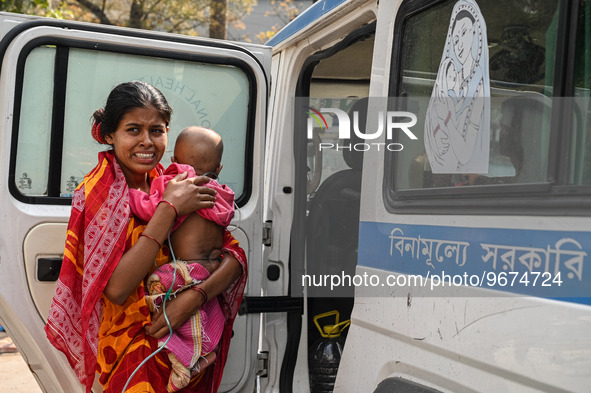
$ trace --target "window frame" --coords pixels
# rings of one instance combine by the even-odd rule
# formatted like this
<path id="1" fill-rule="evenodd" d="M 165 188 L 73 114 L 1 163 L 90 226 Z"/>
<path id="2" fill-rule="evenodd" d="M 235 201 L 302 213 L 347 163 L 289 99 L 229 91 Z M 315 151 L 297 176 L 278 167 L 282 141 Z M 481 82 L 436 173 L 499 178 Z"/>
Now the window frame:
<path id="1" fill-rule="evenodd" d="M 216 56 L 183 52 L 161 48 L 138 48 L 134 46 L 112 43 L 98 43 L 75 38 L 66 38 L 47 35 L 33 39 L 25 44 L 18 55 L 14 95 L 14 101 L 8 184 L 10 194 L 19 201 L 28 204 L 57 205 L 71 205 L 72 196 L 59 196 L 60 190 L 63 143 L 68 57 L 69 48 L 75 48 L 123 54 L 200 63 L 235 66 L 244 72 L 248 82 L 249 90 L 245 144 L 244 171 L 243 176 L 244 186 L 242 194 L 236 196 L 236 204 L 240 207 L 244 206 L 251 198 L 253 187 L 253 161 L 258 87 L 254 70 L 244 60 L 228 56 Z M 16 186 L 16 166 L 25 66 L 27 58 L 33 49 L 46 45 L 52 45 L 56 47 L 51 126 L 47 194 L 43 196 L 25 195 Z M 0 58 L 3 58 L 10 42 L 23 31 L 37 26 L 70 28 L 87 32 L 108 33 L 114 35 L 118 35 L 185 43 L 197 46 L 224 48 L 246 53 L 260 65 L 260 61 L 246 49 L 222 42 L 213 42 L 185 37 L 138 31 L 127 34 L 115 28 L 87 25 L 83 26 L 57 21 L 29 21 L 9 32 L 0 45 Z"/>
<path id="2" fill-rule="evenodd" d="M 575 42 L 577 27 L 578 0 L 559 0 L 559 16 L 556 41 L 556 51 L 553 88 L 553 97 L 561 98 L 553 102 L 551 114 L 547 175 L 547 182 L 504 184 L 474 185 L 467 187 L 447 187 L 416 189 L 395 190 L 395 181 L 396 153 L 384 153 L 384 173 L 382 190 L 384 205 L 388 213 L 435 214 L 455 214 L 486 215 L 490 214 L 549 215 L 591 215 L 591 198 L 591 185 L 571 185 L 567 184 L 568 174 L 568 161 L 559 157 L 569 157 L 572 117 L 564 115 L 572 112 L 573 99 L 566 98 L 574 95 L 573 73 L 566 70 L 574 70 L 575 56 Z M 402 3 L 396 16 L 393 38 L 389 88 L 389 97 L 404 96 L 400 91 L 402 83 L 402 56 L 404 31 L 409 18 L 447 0 L 407 0 Z M 561 45 L 565 41 L 568 45 Z"/>

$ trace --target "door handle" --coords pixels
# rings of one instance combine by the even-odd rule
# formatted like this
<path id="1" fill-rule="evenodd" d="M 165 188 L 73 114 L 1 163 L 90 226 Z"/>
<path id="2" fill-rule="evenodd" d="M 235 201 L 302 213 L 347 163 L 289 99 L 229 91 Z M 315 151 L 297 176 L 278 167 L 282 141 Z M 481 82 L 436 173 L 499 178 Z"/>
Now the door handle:
<path id="1" fill-rule="evenodd" d="M 303 298 L 293 298 L 289 296 L 279 296 L 257 297 L 253 297 L 245 296 L 243 299 L 238 311 L 239 315 L 258 313 L 283 312 L 296 312 L 303 313 Z"/>
<path id="2" fill-rule="evenodd" d="M 60 273 L 62 261 L 62 257 L 43 257 L 38 259 L 37 264 L 37 277 L 39 281 L 46 282 L 50 282 L 57 281 Z"/>

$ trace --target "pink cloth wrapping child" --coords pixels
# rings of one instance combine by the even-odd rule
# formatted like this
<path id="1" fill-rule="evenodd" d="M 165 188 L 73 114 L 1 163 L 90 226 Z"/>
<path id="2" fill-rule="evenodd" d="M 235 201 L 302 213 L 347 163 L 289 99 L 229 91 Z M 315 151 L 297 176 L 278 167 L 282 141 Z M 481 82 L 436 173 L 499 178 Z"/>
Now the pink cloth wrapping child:
<path id="1" fill-rule="evenodd" d="M 180 327 L 174 331 L 166 346 L 173 367 L 168 388 L 169 392 L 173 392 L 182 388 L 190 381 L 191 371 L 195 366 L 200 357 L 212 352 L 218 344 L 224 328 L 225 319 L 217 298 L 213 298 L 203 305 L 200 310 Z M 152 312 L 161 306 L 165 293 L 172 287 L 171 293 L 174 294 L 206 279 L 210 275 L 206 268 L 198 263 L 187 263 L 177 260 L 175 281 L 173 282 L 175 263 L 170 263 L 162 266 L 149 277 L 146 286 L 148 293 L 146 300 Z M 178 174 L 188 171 L 188 177 L 196 176 L 194 170 L 191 166 L 174 163 L 168 167 L 163 176 L 156 178 L 151 185 L 150 195 L 138 190 L 129 189 L 130 206 L 133 213 L 142 220 L 148 221 L 153 215 L 158 204 L 161 200 L 167 183 Z M 213 208 L 201 209 L 195 213 L 225 228 L 230 222 L 234 213 L 234 193 L 229 187 L 219 184 L 216 180 L 212 180 L 206 185 L 216 191 L 216 202 Z M 187 216 L 177 217 L 173 226 L 173 231 L 184 221 Z M 168 335 L 158 340 L 163 345 L 167 341 Z"/>
<path id="2" fill-rule="evenodd" d="M 177 175 L 186 172 L 188 174 L 187 178 L 196 176 L 193 167 L 184 164 L 172 163 L 166 170 L 163 175 L 156 178 L 151 185 L 150 195 L 138 190 L 130 189 L 130 206 L 133 213 L 142 220 L 147 221 L 152 217 L 158 204 L 162 199 L 166 185 L 169 181 Z M 216 191 L 216 200 L 214 208 L 202 209 L 195 212 L 208 220 L 215 222 L 224 228 L 228 226 L 234 214 L 234 193 L 230 188 L 225 185 L 221 185 L 214 179 L 204 185 Z M 184 220 L 188 216 L 181 216 L 176 219 L 172 229 L 176 229 Z"/>

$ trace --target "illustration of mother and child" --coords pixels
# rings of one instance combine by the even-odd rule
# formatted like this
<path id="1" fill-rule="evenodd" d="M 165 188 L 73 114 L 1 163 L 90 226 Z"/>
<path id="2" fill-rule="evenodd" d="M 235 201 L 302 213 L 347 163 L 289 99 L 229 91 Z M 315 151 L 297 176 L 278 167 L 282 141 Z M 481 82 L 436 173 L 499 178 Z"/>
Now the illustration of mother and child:
<path id="1" fill-rule="evenodd" d="M 485 22 L 476 3 L 471 0 L 460 0 L 454 6 L 449 25 L 445 45 L 427 111 L 424 132 L 424 142 L 427 155 L 433 173 L 487 173 L 489 164 L 490 104 L 485 97 L 490 97 L 490 87 L 488 65 L 488 51 Z"/>
<path id="2" fill-rule="evenodd" d="M 215 392 L 219 387 L 229 348 L 233 325 L 244 291 L 247 275 L 246 254 L 227 229 L 234 213 L 234 194 L 231 189 L 214 181 L 222 168 L 223 142 L 215 131 L 199 127 L 189 127 L 181 132 L 175 143 L 173 162 L 165 171 L 160 161 L 166 149 L 172 110 L 163 94 L 153 86 L 139 81 L 118 84 L 109 94 L 105 106 L 94 113 L 91 134 L 97 142 L 110 146 L 107 150 L 99 153 L 97 166 L 87 174 L 74 193 L 61 271 L 45 329 L 50 342 L 64 354 L 87 392 L 91 390 L 96 373 L 105 393 L 138 392 Z"/>

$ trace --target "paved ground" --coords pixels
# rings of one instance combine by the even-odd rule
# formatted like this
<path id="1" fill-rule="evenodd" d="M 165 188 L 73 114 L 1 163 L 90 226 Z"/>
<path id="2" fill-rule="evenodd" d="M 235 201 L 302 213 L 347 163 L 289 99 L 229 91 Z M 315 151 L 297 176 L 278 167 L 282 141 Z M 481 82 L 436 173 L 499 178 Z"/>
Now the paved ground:
<path id="1" fill-rule="evenodd" d="M 1 393 L 43 393 L 35 379 L 29 370 L 27 365 L 19 354 L 11 340 L 5 332 L 0 332 L 0 371 Z"/>

